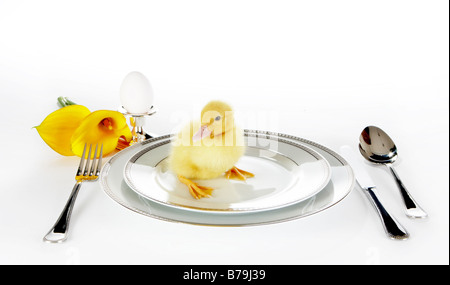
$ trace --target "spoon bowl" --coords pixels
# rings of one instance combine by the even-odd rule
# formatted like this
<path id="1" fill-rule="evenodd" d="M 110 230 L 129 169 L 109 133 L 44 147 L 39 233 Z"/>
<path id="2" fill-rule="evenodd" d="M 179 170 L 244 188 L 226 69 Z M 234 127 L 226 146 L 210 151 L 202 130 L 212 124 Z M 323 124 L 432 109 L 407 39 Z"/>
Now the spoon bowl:
<path id="1" fill-rule="evenodd" d="M 391 163 L 395 162 L 398 157 L 397 148 L 393 141 L 384 131 L 379 128 L 373 126 L 369 126 L 364 129 L 361 134 L 359 148 L 362 155 L 368 160 L 372 162 L 382 164 Z"/>
<path id="2" fill-rule="evenodd" d="M 382 164 L 387 166 L 397 183 L 406 208 L 406 215 L 411 218 L 426 218 L 428 215 L 414 200 L 400 179 L 398 175 L 392 166 L 398 157 L 397 148 L 392 139 L 380 128 L 373 126 L 367 126 L 362 132 L 360 136 L 359 150 L 364 158 L 373 163 Z"/>

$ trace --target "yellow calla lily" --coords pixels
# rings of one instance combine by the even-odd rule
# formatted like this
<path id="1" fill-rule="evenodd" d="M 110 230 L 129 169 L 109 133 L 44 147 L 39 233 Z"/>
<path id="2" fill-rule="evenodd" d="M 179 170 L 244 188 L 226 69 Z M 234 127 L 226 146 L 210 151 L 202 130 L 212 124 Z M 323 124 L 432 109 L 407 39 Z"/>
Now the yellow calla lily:
<path id="1" fill-rule="evenodd" d="M 103 143 L 103 154 L 105 155 L 115 150 L 117 146 L 120 137 L 124 136 L 127 141 L 131 141 L 132 135 L 125 118 L 122 114 L 116 111 L 100 110 L 92 113 L 85 117 L 73 134 L 71 138 L 71 147 L 74 154 L 81 157 L 85 143 L 94 145 L 99 144 L 99 146 Z"/>
<path id="2" fill-rule="evenodd" d="M 60 154 L 66 156 L 78 155 L 81 158 L 85 144 L 99 145 L 103 145 L 103 155 L 107 155 L 116 149 L 120 138 L 128 143 L 132 139 L 132 135 L 125 118 L 122 114 L 116 111 L 100 110 L 91 113 L 87 108 L 81 105 L 67 105 L 48 115 L 40 125 L 35 127 L 42 138 L 51 148 Z"/>
<path id="3" fill-rule="evenodd" d="M 70 156 L 74 155 L 71 145 L 72 135 L 79 126 L 84 118 L 90 114 L 89 109 L 81 105 L 71 105 L 57 110 L 47 116 L 39 126 L 35 127 L 42 139 L 54 150 L 60 154 L 66 156 Z"/>

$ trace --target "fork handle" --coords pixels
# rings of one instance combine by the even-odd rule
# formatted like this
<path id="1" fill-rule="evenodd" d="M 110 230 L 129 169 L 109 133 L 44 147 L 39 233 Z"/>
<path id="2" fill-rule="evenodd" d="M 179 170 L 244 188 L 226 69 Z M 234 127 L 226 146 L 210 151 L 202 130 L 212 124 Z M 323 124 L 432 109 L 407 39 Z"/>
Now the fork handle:
<path id="1" fill-rule="evenodd" d="M 47 234 L 43 239 L 46 242 L 55 243 L 59 243 L 64 241 L 67 239 L 68 235 L 69 224 L 71 215 L 75 202 L 76 198 L 81 187 L 82 181 L 76 183 L 64 208 L 58 219 L 51 230 Z"/>

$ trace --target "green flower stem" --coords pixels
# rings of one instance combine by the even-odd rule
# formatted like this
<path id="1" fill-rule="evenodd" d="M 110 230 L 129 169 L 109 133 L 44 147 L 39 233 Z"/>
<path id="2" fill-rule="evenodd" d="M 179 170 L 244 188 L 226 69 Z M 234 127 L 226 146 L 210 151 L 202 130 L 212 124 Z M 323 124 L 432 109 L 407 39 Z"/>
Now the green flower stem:
<path id="1" fill-rule="evenodd" d="M 61 108 L 71 105 L 77 105 L 77 104 L 70 100 L 66 97 L 61 96 L 57 98 L 58 102 L 58 104 Z"/>

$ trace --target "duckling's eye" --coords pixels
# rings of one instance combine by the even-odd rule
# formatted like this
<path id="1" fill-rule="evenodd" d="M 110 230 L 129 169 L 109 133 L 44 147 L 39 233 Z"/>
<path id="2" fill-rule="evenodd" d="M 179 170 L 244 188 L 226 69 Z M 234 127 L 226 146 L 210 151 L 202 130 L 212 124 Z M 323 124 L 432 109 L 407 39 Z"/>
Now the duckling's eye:
<path id="1" fill-rule="evenodd" d="M 215 121 L 219 121 L 221 118 L 221 116 L 217 116 L 215 119 Z"/>

